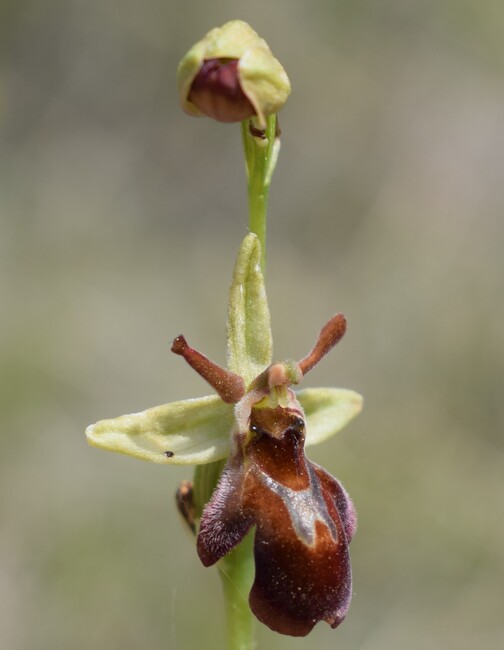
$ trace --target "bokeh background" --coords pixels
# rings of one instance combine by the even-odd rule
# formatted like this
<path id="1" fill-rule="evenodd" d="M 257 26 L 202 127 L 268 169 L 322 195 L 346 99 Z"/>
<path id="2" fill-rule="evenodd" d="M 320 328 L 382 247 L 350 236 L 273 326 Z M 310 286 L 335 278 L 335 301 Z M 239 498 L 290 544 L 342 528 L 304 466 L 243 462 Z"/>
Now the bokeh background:
<path id="1" fill-rule="evenodd" d="M 342 480 L 356 502 L 361 524 L 352 546 L 355 588 L 350 616 L 336 632 L 321 623 L 306 640 L 281 637 L 258 625 L 260 649 L 496 649 L 504 647 L 504 395 L 504 173 L 504 10 L 499 0 L 254 0 L 176 2 L 172 0 L 1 0 L 0 5 L 0 648 L 8 650 L 71 648 L 218 650 L 224 645 L 223 609 L 217 572 L 202 568 L 176 514 L 172 494 L 192 469 L 160 467 L 87 447 L 84 426 L 99 419 L 209 392 L 205 384 L 168 350 L 172 338 L 181 332 L 216 361 L 224 362 L 226 295 L 237 248 L 247 229 L 246 197 L 239 128 L 186 117 L 179 109 L 174 80 L 178 59 L 210 28 L 237 16 L 248 21 L 266 38 L 290 75 L 294 92 L 281 114 L 282 150 L 271 193 L 267 279 L 277 357 L 302 357 L 322 324 L 335 310 L 347 313 L 350 331 L 337 349 L 308 378 L 307 385 L 341 385 L 364 393 L 366 410 L 344 432 L 309 455 Z"/>

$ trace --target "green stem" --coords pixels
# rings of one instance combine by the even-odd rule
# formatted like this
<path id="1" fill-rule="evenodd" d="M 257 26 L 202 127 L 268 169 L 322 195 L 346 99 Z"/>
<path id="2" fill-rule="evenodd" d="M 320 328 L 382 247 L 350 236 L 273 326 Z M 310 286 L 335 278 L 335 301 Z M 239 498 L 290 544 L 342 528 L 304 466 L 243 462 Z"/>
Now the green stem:
<path id="1" fill-rule="evenodd" d="M 227 631 L 227 650 L 251 650 L 255 649 L 254 630 L 254 619 L 248 603 L 248 595 L 252 586 L 254 575 L 253 542 L 254 533 L 252 530 L 243 541 L 230 553 L 219 562 L 219 572 L 222 582 L 226 609 Z"/>
<path id="2" fill-rule="evenodd" d="M 253 121 L 248 120 L 241 122 L 243 144 L 245 156 L 248 181 L 249 227 L 250 231 L 256 234 L 260 240 L 262 252 L 262 271 L 265 272 L 266 248 L 266 236 L 267 208 L 271 178 L 277 161 L 280 146 L 280 142 L 277 131 L 277 119 L 275 114 L 266 118 L 266 127 L 263 131 L 255 127 Z"/>
<path id="3" fill-rule="evenodd" d="M 269 189 L 272 175 L 277 161 L 280 145 L 278 134 L 276 114 L 267 118 L 264 131 L 257 128 L 251 120 L 244 121 L 241 125 L 248 181 L 249 229 L 258 236 L 261 244 L 262 255 L 261 266 L 264 274 L 266 255 L 266 220 Z M 254 632 L 254 619 L 248 603 L 248 597 L 254 577 L 253 541 L 254 533 L 252 530 L 239 545 L 219 562 L 218 566 L 224 594 L 227 624 L 227 650 L 251 650 L 255 649 Z M 199 519 L 205 505 L 210 499 L 223 469 L 224 461 L 196 467 L 194 478 L 194 497 L 195 515 Z"/>
<path id="4" fill-rule="evenodd" d="M 249 229 L 259 237 L 262 254 L 261 263 L 263 274 L 265 270 L 267 206 L 271 179 L 279 153 L 280 143 L 277 132 L 277 115 L 268 116 L 265 131 L 258 130 L 250 120 L 243 121 L 241 126 L 248 181 Z M 251 650 L 255 649 L 254 632 L 254 619 L 248 603 L 248 597 L 254 577 L 253 541 L 254 533 L 252 530 L 239 545 L 219 562 L 219 571 L 222 582 L 225 601 L 227 625 L 227 650 Z"/>

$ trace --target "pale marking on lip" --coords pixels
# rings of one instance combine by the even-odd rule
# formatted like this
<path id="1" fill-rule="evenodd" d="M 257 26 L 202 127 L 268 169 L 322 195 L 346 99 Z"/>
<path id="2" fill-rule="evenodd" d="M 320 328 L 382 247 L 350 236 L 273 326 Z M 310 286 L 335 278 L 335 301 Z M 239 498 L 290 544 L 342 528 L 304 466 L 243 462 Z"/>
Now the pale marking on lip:
<path id="1" fill-rule="evenodd" d="M 315 539 L 316 533 L 315 524 L 318 520 L 325 525 L 334 541 L 338 541 L 338 534 L 336 526 L 330 515 L 320 487 L 319 481 L 312 467 L 308 463 L 309 483 L 308 488 L 297 491 L 287 487 L 276 481 L 261 470 L 259 476 L 261 482 L 281 499 L 288 511 L 296 535 L 306 545 L 311 547 L 315 546 Z"/>

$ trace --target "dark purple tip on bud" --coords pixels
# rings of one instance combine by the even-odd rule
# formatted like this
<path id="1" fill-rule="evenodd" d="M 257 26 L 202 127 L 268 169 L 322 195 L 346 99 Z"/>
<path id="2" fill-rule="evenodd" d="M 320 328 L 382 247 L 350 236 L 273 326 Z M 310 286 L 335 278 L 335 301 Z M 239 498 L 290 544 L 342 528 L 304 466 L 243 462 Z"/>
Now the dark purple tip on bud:
<path id="1" fill-rule="evenodd" d="M 221 122 L 240 122 L 256 114 L 254 108 L 242 89 L 239 80 L 237 59 L 215 59 L 206 59 L 192 83 L 188 99 L 193 104 L 204 114 Z"/>

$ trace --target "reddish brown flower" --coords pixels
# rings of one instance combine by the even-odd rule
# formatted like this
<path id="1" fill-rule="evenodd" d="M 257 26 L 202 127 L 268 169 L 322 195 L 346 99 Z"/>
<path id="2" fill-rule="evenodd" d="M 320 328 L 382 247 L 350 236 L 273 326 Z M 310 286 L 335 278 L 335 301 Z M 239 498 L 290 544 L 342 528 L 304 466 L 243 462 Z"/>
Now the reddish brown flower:
<path id="1" fill-rule="evenodd" d="M 304 420 L 300 409 L 279 407 L 272 409 L 252 408 L 249 431 L 241 435 L 235 452 L 228 461 L 218 486 L 203 513 L 197 543 L 198 553 L 205 567 L 214 564 L 240 542 L 252 525 L 256 527 L 254 546 L 256 573 L 250 596 L 250 606 L 256 617 L 274 631 L 295 636 L 306 636 L 318 621 L 324 620 L 334 628 L 343 620 L 350 604 L 352 588 L 350 560 L 348 546 L 355 530 L 356 520 L 353 505 L 341 484 L 321 468 L 308 460 L 304 453 Z"/>
<path id="2" fill-rule="evenodd" d="M 312 351 L 298 363 L 291 361 L 271 364 L 272 346 L 269 313 L 260 265 L 261 252 L 257 237 L 249 233 L 242 243 L 231 286 L 227 333 L 229 370 L 222 368 L 191 347 L 182 335 L 174 339 L 172 351 L 183 357 L 216 391 L 217 395 L 171 403 L 136 413 L 98 422 L 87 429 L 88 441 L 96 446 L 164 464 L 207 464 L 228 458 L 218 484 L 204 509 L 193 501 L 193 486 L 186 480 L 177 494 L 177 506 L 193 532 L 198 531 L 197 549 L 204 566 L 213 565 L 239 543 L 250 529 L 255 528 L 254 550 L 256 571 L 249 604 L 256 616 L 273 630 L 295 636 L 305 636 L 318 621 L 324 620 L 335 627 L 343 620 L 351 600 L 351 573 L 348 546 L 354 532 L 356 519 L 352 503 L 338 481 L 305 457 L 304 446 L 322 441 L 337 432 L 360 411 L 362 400 L 355 392 L 343 389 L 306 389 L 294 392 L 290 386 L 298 383 L 343 336 L 347 322 L 342 314 L 336 314 L 322 330 Z"/>
<path id="3" fill-rule="evenodd" d="M 272 364 L 252 382 L 247 393 L 240 377 L 219 367 L 188 345 L 183 337 L 176 338 L 172 350 L 179 354 L 215 388 L 223 400 L 237 402 L 235 411 L 238 428 L 234 435 L 232 452 L 210 501 L 203 510 L 197 541 L 198 555 L 205 566 L 213 565 L 242 540 L 251 527 L 255 526 L 254 552 L 256 572 L 249 600 L 252 611 L 264 623 L 274 631 L 295 636 L 307 635 L 317 622 L 323 620 L 335 627 L 343 620 L 350 605 L 352 585 L 348 545 L 355 531 L 356 517 L 352 502 L 339 482 L 304 456 L 305 419 L 303 410 L 290 386 L 300 380 L 342 337 L 347 326 L 343 314 L 337 314 L 323 328 L 313 349 L 299 364 L 292 362 Z"/>

